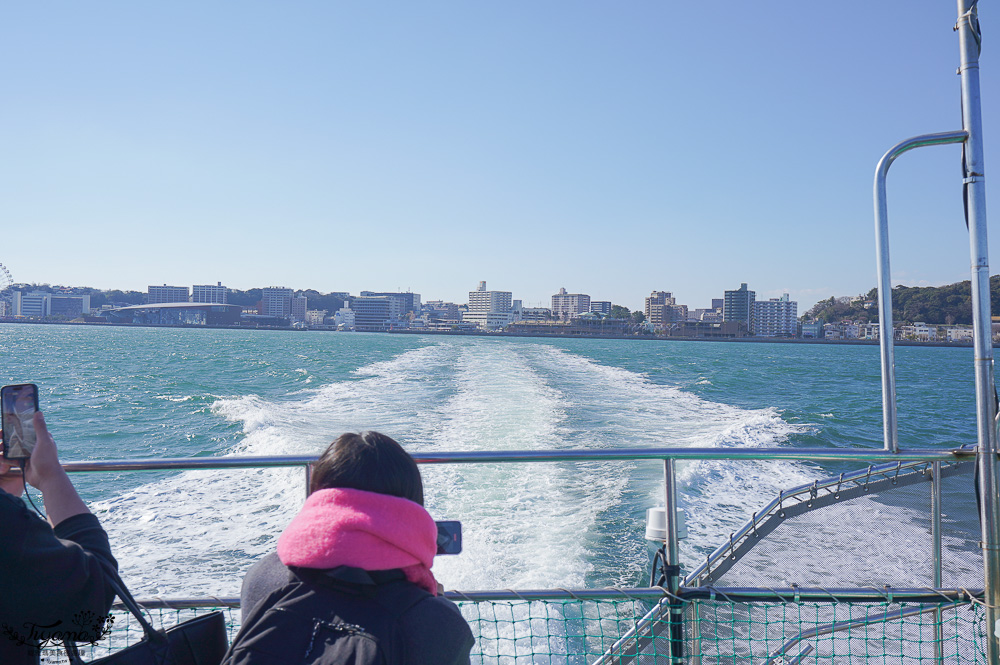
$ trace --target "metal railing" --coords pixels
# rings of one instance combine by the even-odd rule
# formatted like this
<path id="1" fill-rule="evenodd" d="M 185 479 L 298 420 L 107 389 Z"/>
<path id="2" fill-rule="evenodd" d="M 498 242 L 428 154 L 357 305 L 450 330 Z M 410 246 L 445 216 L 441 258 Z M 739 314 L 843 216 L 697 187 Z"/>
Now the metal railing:
<path id="1" fill-rule="evenodd" d="M 655 461 L 664 466 L 664 503 L 669 517 L 677 514 L 676 460 L 720 460 L 743 461 L 778 460 L 814 462 L 868 462 L 867 468 L 807 484 L 782 493 L 712 555 L 711 559 L 682 581 L 679 576 L 677 521 L 667 519 L 667 562 L 676 567 L 664 587 L 634 588 L 447 591 L 445 597 L 460 603 L 554 601 L 641 600 L 652 610 L 636 622 L 607 654 L 621 654 L 643 641 L 662 640 L 671 651 L 670 662 L 681 659 L 685 604 L 709 597 L 720 597 L 739 602 L 782 602 L 794 598 L 796 602 L 885 602 L 886 598 L 930 603 L 959 602 L 982 595 L 978 590 L 885 589 L 733 588 L 706 586 L 712 571 L 719 572 L 718 561 L 729 561 L 733 552 L 747 546 L 749 534 L 765 529 L 763 515 L 792 510 L 804 511 L 819 503 L 830 502 L 854 492 L 862 492 L 873 483 L 906 484 L 919 481 L 931 470 L 961 466 L 961 462 L 976 459 L 975 449 L 965 448 L 949 450 L 904 450 L 894 453 L 885 450 L 756 448 L 752 449 L 698 448 L 660 448 L 652 449 L 586 450 L 527 450 L 496 452 L 467 452 L 413 453 L 417 464 L 448 464 Z M 65 462 L 67 472 L 230 470 L 253 468 L 303 468 L 304 489 L 308 491 L 311 467 L 319 456 L 273 456 L 149 459 Z M 146 598 L 139 601 L 146 609 L 169 608 L 239 607 L 239 598 Z M 643 631 L 667 631 L 667 638 Z M 632 662 L 620 657 L 616 662 Z M 871 463 L 890 461 L 877 466 Z"/>

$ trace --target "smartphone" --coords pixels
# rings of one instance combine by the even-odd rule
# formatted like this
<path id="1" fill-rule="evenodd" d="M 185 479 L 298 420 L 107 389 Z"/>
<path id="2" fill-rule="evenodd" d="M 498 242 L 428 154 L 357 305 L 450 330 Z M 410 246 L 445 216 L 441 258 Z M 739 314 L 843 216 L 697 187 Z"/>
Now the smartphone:
<path id="1" fill-rule="evenodd" d="M 438 531 L 437 540 L 437 554 L 459 554 L 462 550 L 462 535 L 461 522 L 457 521 L 436 521 Z"/>
<path id="2" fill-rule="evenodd" d="M 38 393 L 36 384 L 19 384 L 0 387 L 0 424 L 3 434 L 4 458 L 11 460 L 23 460 L 30 457 L 36 445 L 36 436 L 33 420 L 34 413 L 38 410 Z"/>

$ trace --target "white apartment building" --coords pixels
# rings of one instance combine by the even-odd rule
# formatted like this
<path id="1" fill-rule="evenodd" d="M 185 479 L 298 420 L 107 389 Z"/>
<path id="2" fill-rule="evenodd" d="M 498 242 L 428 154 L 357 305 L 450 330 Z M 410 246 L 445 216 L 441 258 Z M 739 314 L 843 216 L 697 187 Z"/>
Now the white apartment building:
<path id="1" fill-rule="evenodd" d="M 785 293 L 780 298 L 763 301 L 751 300 L 753 315 L 753 334 L 757 336 L 772 337 L 794 337 L 798 334 L 797 323 L 797 301 L 789 301 L 789 294 Z"/>
<path id="2" fill-rule="evenodd" d="M 904 340 L 912 340 L 929 342 L 937 340 L 937 329 L 923 322 L 915 322 L 911 326 L 901 326 L 898 330 L 899 337 Z"/>
<path id="3" fill-rule="evenodd" d="M 880 327 L 878 323 L 868 323 L 860 326 L 859 338 L 867 340 L 880 340 Z"/>
<path id="4" fill-rule="evenodd" d="M 192 291 L 191 302 L 198 303 L 214 303 L 225 304 L 228 302 L 227 295 L 228 289 L 219 282 L 215 285 L 192 285 Z"/>
<path id="5" fill-rule="evenodd" d="M 36 292 L 24 293 L 20 291 L 14 291 L 12 299 L 13 316 L 40 317 L 45 317 L 51 315 L 51 294 L 44 292 Z"/>
<path id="6" fill-rule="evenodd" d="M 972 341 L 974 338 L 974 329 L 970 326 L 968 327 L 951 327 L 946 329 L 946 338 L 948 342 L 967 341 Z"/>
<path id="7" fill-rule="evenodd" d="M 307 310 L 305 320 L 306 323 L 310 325 L 321 325 L 323 324 L 328 313 L 328 310 Z"/>
<path id="8" fill-rule="evenodd" d="M 344 306 L 334 314 L 334 321 L 338 328 L 353 330 L 355 327 L 355 312 L 350 307 Z"/>
<path id="9" fill-rule="evenodd" d="M 463 321 L 472 323 L 481 329 L 488 330 L 502 329 L 512 322 L 512 292 L 506 291 L 486 291 L 486 281 L 481 281 L 477 290 L 469 293 L 468 309 L 463 315 Z"/>
<path id="10" fill-rule="evenodd" d="M 291 314 L 291 306 L 294 290 L 282 287 L 269 287 L 262 290 L 262 304 L 260 314 L 264 316 L 268 316 L 282 318 L 288 318 Z"/>
<path id="11" fill-rule="evenodd" d="M 166 303 L 189 302 L 189 291 L 188 287 L 174 286 L 169 286 L 165 284 L 160 286 L 149 285 L 147 292 L 147 304 L 153 304 Z"/>
<path id="12" fill-rule="evenodd" d="M 591 299 L 589 295 L 585 294 L 568 294 L 565 288 L 560 288 L 559 292 L 551 297 L 551 309 L 552 313 L 558 316 L 563 316 L 574 318 L 582 314 L 589 313 L 591 305 Z"/>

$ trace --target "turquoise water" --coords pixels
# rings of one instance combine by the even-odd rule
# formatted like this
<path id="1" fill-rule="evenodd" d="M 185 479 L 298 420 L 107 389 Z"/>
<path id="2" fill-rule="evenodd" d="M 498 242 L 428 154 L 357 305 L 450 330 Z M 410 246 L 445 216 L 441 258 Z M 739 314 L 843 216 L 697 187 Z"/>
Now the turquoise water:
<path id="1" fill-rule="evenodd" d="M 483 338 L 296 332 L 84 327 L 0 324 L 3 383 L 34 382 L 64 460 L 230 455 L 315 454 L 344 430 L 379 429 L 415 451 L 696 446 L 881 447 L 881 419 L 878 348 L 857 346 Z M 434 570 L 450 589 L 525 588 L 640 583 L 646 563 L 642 531 L 645 508 L 660 502 L 661 470 L 657 463 L 454 465 L 423 468 L 429 510 L 438 519 L 461 519 L 465 530 L 465 553 L 438 559 Z M 301 470 L 251 470 L 234 472 L 78 474 L 74 480 L 107 527 L 130 585 L 138 595 L 236 595 L 246 566 L 273 548 L 275 539 L 305 497 Z M 896 350 L 902 447 L 951 447 L 976 441 L 971 349 L 905 347 Z M 681 503 L 688 508 L 690 537 L 682 546 L 686 560 L 702 557 L 779 490 L 843 469 L 785 462 L 743 464 L 699 461 L 681 466 Z"/>

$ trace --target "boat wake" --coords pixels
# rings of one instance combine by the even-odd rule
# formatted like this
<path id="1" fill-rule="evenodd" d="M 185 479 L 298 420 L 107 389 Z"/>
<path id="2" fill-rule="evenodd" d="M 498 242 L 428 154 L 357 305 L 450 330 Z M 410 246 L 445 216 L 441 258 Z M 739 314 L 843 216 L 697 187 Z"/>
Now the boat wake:
<path id="1" fill-rule="evenodd" d="M 274 400 L 251 395 L 220 399 L 212 405 L 211 415 L 241 426 L 240 440 L 219 455 L 316 455 L 341 432 L 374 428 L 398 439 L 410 452 L 585 448 L 777 446 L 809 426 L 785 423 L 777 409 L 747 410 L 704 400 L 673 386 L 655 383 L 645 376 L 544 344 L 464 339 L 428 345 L 361 368 L 341 380 Z M 645 508 L 661 502 L 662 468 L 659 463 L 545 463 L 422 465 L 427 508 L 435 518 L 463 521 L 465 551 L 457 557 L 438 557 L 434 571 L 448 589 L 573 587 L 640 583 L 647 562 L 642 534 Z M 186 472 L 160 479 L 96 504 L 95 509 L 108 529 L 125 577 L 137 595 L 238 595 L 243 573 L 253 562 L 273 549 L 277 537 L 305 499 L 304 472 L 290 469 L 259 469 L 228 472 Z M 682 502 L 688 509 L 690 538 L 684 544 L 685 557 L 699 557 L 783 487 L 802 483 L 815 474 L 807 466 L 788 463 L 746 463 L 701 462 L 681 465 Z"/>

